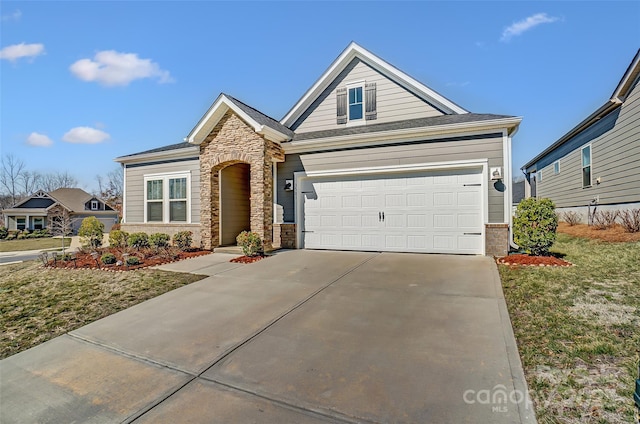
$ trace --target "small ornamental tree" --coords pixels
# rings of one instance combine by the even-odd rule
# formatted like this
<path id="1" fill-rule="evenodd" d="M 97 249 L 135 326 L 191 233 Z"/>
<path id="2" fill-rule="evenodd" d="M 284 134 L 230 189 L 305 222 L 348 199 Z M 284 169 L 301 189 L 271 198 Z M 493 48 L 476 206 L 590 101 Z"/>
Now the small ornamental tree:
<path id="1" fill-rule="evenodd" d="M 243 231 L 236 238 L 237 244 L 242 247 L 243 252 L 245 255 L 250 257 L 258 255 L 262 250 L 263 246 L 262 241 L 259 235 L 253 232 Z"/>
<path id="2" fill-rule="evenodd" d="M 89 216 L 91 217 L 84 218 L 79 229 L 78 234 L 80 237 L 83 245 L 93 248 L 99 247 L 102 245 L 104 230 L 104 224 L 98 220 L 95 216 Z"/>
<path id="3" fill-rule="evenodd" d="M 520 202 L 516 210 L 513 220 L 513 231 L 515 243 L 531 255 L 548 255 L 549 250 L 555 241 L 558 222 L 558 217 L 555 211 L 555 204 L 549 199 L 543 199 L 529 198 Z"/>

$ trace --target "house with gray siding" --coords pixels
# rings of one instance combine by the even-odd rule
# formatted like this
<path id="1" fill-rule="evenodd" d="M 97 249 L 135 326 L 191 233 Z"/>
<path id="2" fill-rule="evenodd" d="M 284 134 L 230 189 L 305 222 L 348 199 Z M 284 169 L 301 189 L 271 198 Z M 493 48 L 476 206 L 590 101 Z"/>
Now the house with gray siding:
<path id="1" fill-rule="evenodd" d="M 528 196 L 551 199 L 556 205 L 558 212 L 575 211 L 581 215 L 583 222 L 587 222 L 589 214 L 596 210 L 616 210 L 640 208 L 640 123 L 640 50 L 638 50 L 610 98 L 598 109 L 522 167 L 527 183 L 526 189 Z"/>
<path id="2" fill-rule="evenodd" d="M 173 233 L 184 230 L 193 231 L 195 244 L 207 249 L 234 244 L 236 235 L 245 229 L 258 233 L 267 248 L 290 248 L 504 255 L 509 247 L 511 211 L 511 141 L 521 121 L 520 117 L 470 112 L 358 45 L 352 42 L 279 121 L 227 94 L 221 93 L 182 142 L 117 158 L 124 171 L 123 230 Z"/>

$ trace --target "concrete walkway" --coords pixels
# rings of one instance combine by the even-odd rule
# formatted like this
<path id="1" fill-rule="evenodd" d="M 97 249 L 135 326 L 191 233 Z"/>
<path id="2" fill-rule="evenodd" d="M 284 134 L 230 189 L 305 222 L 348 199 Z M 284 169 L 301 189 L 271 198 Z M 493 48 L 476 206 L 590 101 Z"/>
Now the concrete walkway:
<path id="1" fill-rule="evenodd" d="M 272 257 L 250 265 L 231 264 L 219 253 L 168 265 L 161 268 L 204 273 L 211 276 L 113 315 L 0 362 L 0 422 L 125 422 L 172 423 L 176 422 L 347 423 L 359 422 L 470 423 L 534 423 L 532 407 L 523 399 L 526 387 L 495 264 L 490 258 L 435 255 L 311 251 L 283 251 Z"/>

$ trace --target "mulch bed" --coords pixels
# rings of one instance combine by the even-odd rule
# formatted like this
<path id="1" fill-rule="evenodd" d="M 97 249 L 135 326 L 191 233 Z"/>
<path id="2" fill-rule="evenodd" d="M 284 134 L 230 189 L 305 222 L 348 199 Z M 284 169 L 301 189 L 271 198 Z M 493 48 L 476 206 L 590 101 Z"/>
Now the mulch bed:
<path id="1" fill-rule="evenodd" d="M 524 254 L 515 254 L 500 258 L 497 259 L 497 263 L 512 266 L 538 266 L 542 267 L 547 266 L 560 266 L 562 267 L 573 266 L 573 264 L 562 259 L 552 256 L 532 256 Z"/>
<path id="2" fill-rule="evenodd" d="M 247 264 L 256 262 L 266 257 L 266 256 L 261 255 L 249 257 L 251 256 L 242 256 L 235 258 L 231 259 L 230 262 Z"/>
<path id="3" fill-rule="evenodd" d="M 558 232 L 564 233 L 573 236 L 601 240 L 611 242 L 635 242 L 640 241 L 640 232 L 634 233 L 627 233 L 621 225 L 617 224 L 613 227 L 599 230 L 586 224 L 579 224 L 571 226 L 564 222 L 560 222 L 558 228 Z"/>
<path id="4" fill-rule="evenodd" d="M 56 260 L 58 261 L 49 260 L 48 267 L 70 269 L 97 269 L 111 271 L 127 271 L 166 264 L 194 257 L 206 255 L 212 253 L 212 251 L 196 249 L 185 251 L 178 250 L 170 251 L 160 254 L 151 254 L 147 251 L 138 253 L 132 250 L 129 256 L 135 256 L 140 258 L 140 263 L 137 265 L 131 265 L 103 264 L 100 260 L 100 256 L 106 253 L 113 253 L 119 261 L 122 261 L 122 249 L 114 248 L 102 248 L 98 250 L 99 255 L 97 261 L 92 257 L 90 253 L 80 252 L 75 253 L 76 260 Z"/>

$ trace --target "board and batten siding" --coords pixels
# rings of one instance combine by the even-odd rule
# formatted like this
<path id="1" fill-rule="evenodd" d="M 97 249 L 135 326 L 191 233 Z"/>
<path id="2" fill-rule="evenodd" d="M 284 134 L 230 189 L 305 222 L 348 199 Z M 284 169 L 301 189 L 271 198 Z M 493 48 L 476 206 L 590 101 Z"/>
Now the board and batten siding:
<path id="1" fill-rule="evenodd" d="M 127 165 L 125 169 L 125 215 L 127 224 L 135 224 L 144 223 L 144 203 L 145 195 L 144 176 L 151 174 L 158 174 L 178 172 L 189 172 L 191 176 L 191 209 L 190 211 L 191 223 L 200 223 L 200 169 L 199 160 L 195 159 L 194 160 L 144 165 Z"/>
<path id="2" fill-rule="evenodd" d="M 249 178 L 250 166 L 247 164 L 237 164 L 225 168 L 220 171 L 220 183 L 221 187 L 220 196 L 220 245 L 235 245 L 237 236 L 243 231 L 251 231 L 250 219 L 251 215 L 250 206 L 250 189 Z"/>
<path id="3" fill-rule="evenodd" d="M 560 173 L 555 176 L 553 162 L 541 169 L 542 181 L 537 183 L 537 197 L 551 199 L 558 208 L 584 206 L 597 196 L 600 205 L 640 202 L 640 84 L 637 83 L 619 110 L 611 113 L 618 115 L 615 123 L 610 130 L 560 158 Z M 582 188 L 582 172 L 581 149 L 590 143 L 592 162 L 591 167 L 592 187 Z M 600 185 L 595 182 L 599 176 L 601 180 Z"/>
<path id="4" fill-rule="evenodd" d="M 377 119 L 365 122 L 369 124 L 374 124 L 444 115 L 445 114 L 358 59 L 354 59 L 324 92 L 318 98 L 301 117 L 291 127 L 297 133 L 302 133 L 325 130 L 344 128 L 346 124 L 337 124 L 336 117 L 336 87 L 342 87 L 347 83 L 359 81 L 375 82 L 377 87 Z"/>
<path id="5" fill-rule="evenodd" d="M 503 167 L 503 140 L 501 135 L 496 134 L 488 138 L 441 141 L 428 141 L 416 144 L 403 144 L 380 147 L 305 154 L 290 154 L 286 156 L 285 162 L 278 164 L 277 174 L 278 178 L 277 189 L 277 203 L 283 207 L 285 222 L 295 222 L 295 191 L 284 191 L 285 180 L 294 178 L 294 173 L 301 171 L 307 172 L 372 167 L 389 167 L 401 165 L 488 159 L 488 166 Z M 505 192 L 498 191 L 491 182 L 487 182 L 488 192 L 489 223 L 504 223 L 504 198 Z"/>

